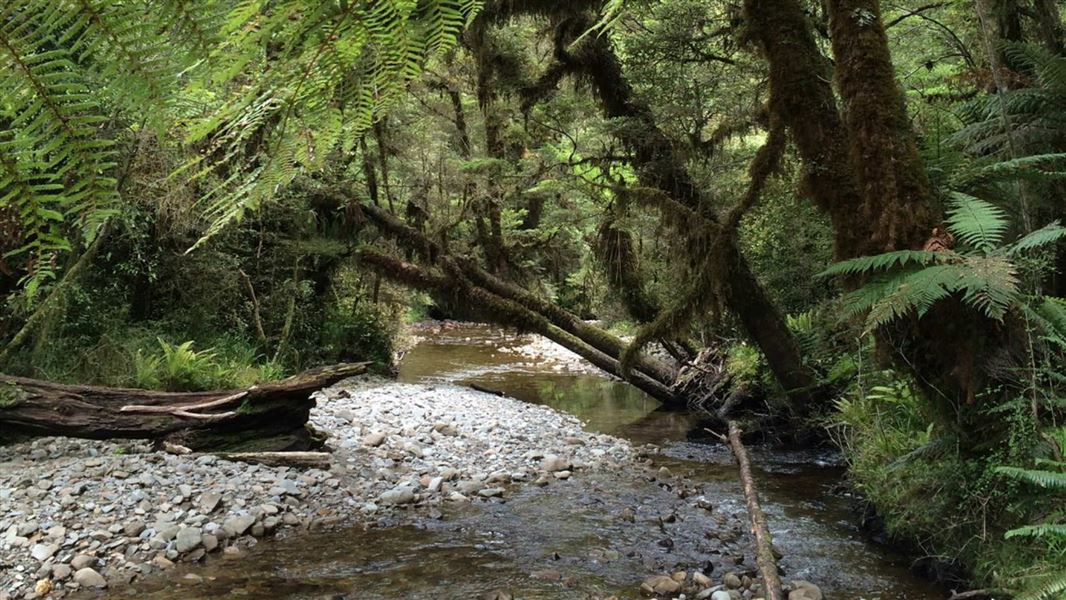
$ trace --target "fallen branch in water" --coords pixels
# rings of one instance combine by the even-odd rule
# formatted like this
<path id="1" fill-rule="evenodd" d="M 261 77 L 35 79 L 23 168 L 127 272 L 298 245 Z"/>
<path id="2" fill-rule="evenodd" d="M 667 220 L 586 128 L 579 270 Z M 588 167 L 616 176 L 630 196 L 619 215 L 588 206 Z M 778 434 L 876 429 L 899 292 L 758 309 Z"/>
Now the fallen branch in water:
<path id="1" fill-rule="evenodd" d="M 765 516 L 759 503 L 750 465 L 748 454 L 741 440 L 741 429 L 735 421 L 729 420 L 728 425 L 728 442 L 738 463 L 748 512 L 751 520 L 756 547 L 756 561 L 763 584 L 763 597 L 767 600 L 781 600 L 785 598 L 778 572 L 777 563 L 773 553 L 772 539 L 767 525 Z"/>

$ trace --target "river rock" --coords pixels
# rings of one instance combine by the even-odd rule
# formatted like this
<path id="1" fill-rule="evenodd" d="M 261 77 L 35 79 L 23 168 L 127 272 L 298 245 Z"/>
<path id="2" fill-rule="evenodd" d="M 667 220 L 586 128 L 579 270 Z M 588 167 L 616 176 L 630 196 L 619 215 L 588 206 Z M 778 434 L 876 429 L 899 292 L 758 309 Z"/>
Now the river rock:
<path id="1" fill-rule="evenodd" d="M 206 515 L 212 513 L 217 508 L 221 501 L 222 496 L 217 493 L 210 492 L 201 495 L 198 504 L 199 511 Z"/>
<path id="2" fill-rule="evenodd" d="M 198 547 L 202 544 L 202 532 L 200 528 L 192 527 L 186 527 L 178 531 L 175 542 L 175 549 L 180 553 L 187 553 Z"/>
<path id="3" fill-rule="evenodd" d="M 641 585 L 641 591 L 648 595 L 667 595 L 677 593 L 681 588 L 681 583 L 668 575 L 655 575 L 646 579 Z"/>
<path id="4" fill-rule="evenodd" d="M 736 573 L 730 572 L 725 574 L 723 578 L 723 582 L 725 586 L 731 589 L 738 589 L 742 587 L 742 581 Z"/>
<path id="5" fill-rule="evenodd" d="M 92 566 L 96 564 L 96 558 L 92 556 L 84 554 L 78 554 L 70 562 L 71 567 L 76 570 L 80 570 Z"/>
<path id="6" fill-rule="evenodd" d="M 31 556 L 39 562 L 43 562 L 54 556 L 59 549 L 59 546 L 55 544 L 42 544 L 35 544 L 31 550 Z"/>
<path id="7" fill-rule="evenodd" d="M 72 573 L 72 569 L 68 564 L 58 563 L 52 566 L 52 575 L 55 580 L 60 581 L 64 580 L 70 577 Z"/>
<path id="8" fill-rule="evenodd" d="M 503 488 L 496 487 L 490 488 L 481 489 L 478 493 L 479 496 L 487 498 L 496 497 L 502 496 L 505 491 Z"/>
<path id="9" fill-rule="evenodd" d="M 382 493 L 379 497 L 379 501 L 383 504 L 388 505 L 399 505 L 413 503 L 416 499 L 414 486 L 402 485 Z"/>
<path id="10" fill-rule="evenodd" d="M 91 568 L 87 567 L 75 572 L 73 577 L 75 582 L 84 587 L 99 589 L 106 588 L 108 584 L 104 577 Z"/>
<path id="11" fill-rule="evenodd" d="M 387 434 L 380 432 L 374 432 L 364 437 L 362 441 L 362 445 L 369 447 L 380 447 L 387 437 Z"/>
<path id="12" fill-rule="evenodd" d="M 222 530 L 226 532 L 229 537 L 235 537 L 243 535 L 255 522 L 255 517 L 251 515 L 241 515 L 224 519 L 222 526 Z"/>
<path id="13" fill-rule="evenodd" d="M 568 470 L 570 467 L 570 461 L 555 455 L 546 455 L 542 460 L 540 464 L 540 468 L 545 471 L 552 472 Z"/>
<path id="14" fill-rule="evenodd" d="M 819 587 L 812 583 L 805 580 L 793 580 L 791 584 L 792 589 L 789 593 L 788 600 L 823 600 L 823 595 Z"/>
<path id="15" fill-rule="evenodd" d="M 692 576 L 694 584 L 701 589 L 709 588 L 712 587 L 713 583 L 710 577 L 699 571 L 695 571 Z"/>

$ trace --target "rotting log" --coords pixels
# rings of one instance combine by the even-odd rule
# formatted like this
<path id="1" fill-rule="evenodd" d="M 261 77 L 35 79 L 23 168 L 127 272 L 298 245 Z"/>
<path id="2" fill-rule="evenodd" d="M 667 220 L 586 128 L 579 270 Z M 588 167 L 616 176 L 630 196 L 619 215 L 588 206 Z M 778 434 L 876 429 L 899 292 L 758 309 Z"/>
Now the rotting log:
<path id="1" fill-rule="evenodd" d="M 145 439 L 182 446 L 198 451 L 269 451 L 306 450 L 313 445 L 312 436 L 305 426 L 315 402 L 312 393 L 346 378 L 365 373 L 371 363 L 348 363 L 309 370 L 284 380 L 239 390 L 183 393 L 61 384 L 0 374 L 0 443 L 31 437 L 62 436 L 95 439 Z"/>
<path id="2" fill-rule="evenodd" d="M 739 466 L 740 476 L 756 545 L 756 563 L 761 576 L 763 587 L 762 596 L 767 600 L 783 600 L 785 596 L 778 572 L 777 562 L 773 552 L 772 538 L 769 532 L 765 516 L 759 502 L 747 451 L 741 440 L 741 430 L 736 421 L 730 420 L 728 424 L 728 442 Z"/>

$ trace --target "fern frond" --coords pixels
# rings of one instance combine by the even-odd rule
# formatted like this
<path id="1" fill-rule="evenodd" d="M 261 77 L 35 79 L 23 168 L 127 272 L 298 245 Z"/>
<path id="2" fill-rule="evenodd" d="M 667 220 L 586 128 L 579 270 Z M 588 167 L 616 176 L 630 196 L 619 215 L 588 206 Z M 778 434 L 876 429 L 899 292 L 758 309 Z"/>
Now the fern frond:
<path id="1" fill-rule="evenodd" d="M 979 251 L 988 252 L 1000 244 L 1009 224 L 1006 212 L 998 207 L 984 200 L 958 192 L 953 192 L 948 202 L 950 207 L 947 213 L 947 224 L 952 233 L 965 242 Z"/>
<path id="2" fill-rule="evenodd" d="M 1052 244 L 1066 237 L 1066 227 L 1061 226 L 1057 220 L 1047 225 L 1026 235 L 1006 248 L 1006 255 L 1013 256 L 1031 250 Z"/>
<path id="3" fill-rule="evenodd" d="M 1015 600 L 1060 600 L 1062 593 L 1066 592 L 1066 574 L 1058 574 L 1042 581 L 1038 584 L 1031 586 L 1019 594 L 1015 596 Z"/>
<path id="4" fill-rule="evenodd" d="M 983 312 L 987 317 L 1001 321 L 1009 309 L 1020 300 L 1020 283 L 1014 263 L 1004 258 L 996 256 L 986 257 L 967 257 L 963 267 L 957 270 L 957 278 L 948 284 L 948 289 L 953 292 L 962 292 L 964 303 Z"/>
<path id="5" fill-rule="evenodd" d="M 0 199 L 16 206 L 28 236 L 20 250 L 32 255 L 28 287 L 32 293 L 41 282 L 53 278 L 54 253 L 70 248 L 58 226 L 69 218 L 90 231 L 112 212 L 117 195 L 111 171 L 115 165 L 112 143 L 98 135 L 99 125 L 106 120 L 89 84 L 88 75 L 68 49 L 56 43 L 53 36 L 71 25 L 72 15 L 62 3 L 44 4 L 16 0 L 8 3 L 0 12 L 0 103 L 5 130 L 0 130 L 0 155 L 4 174 L 0 183 Z"/>
<path id="6" fill-rule="evenodd" d="M 1045 488 L 1052 489 L 1066 489 L 1066 473 L 1041 470 L 1024 469 L 1015 467 L 1002 466 L 995 468 L 996 472 L 1016 480 L 1022 481 Z"/>
<path id="7" fill-rule="evenodd" d="M 817 277 L 830 277 L 856 275 L 864 275 L 914 265 L 928 265 L 935 262 L 947 260 L 954 256 L 953 253 L 942 253 L 908 250 L 901 250 L 876 255 L 859 257 L 835 263 L 819 273 Z"/>

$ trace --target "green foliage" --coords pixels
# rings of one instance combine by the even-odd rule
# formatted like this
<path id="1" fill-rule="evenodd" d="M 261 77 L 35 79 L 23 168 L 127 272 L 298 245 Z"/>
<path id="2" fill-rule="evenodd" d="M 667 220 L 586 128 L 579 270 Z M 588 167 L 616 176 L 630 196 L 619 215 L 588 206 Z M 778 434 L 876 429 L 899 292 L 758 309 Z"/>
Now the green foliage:
<path id="1" fill-rule="evenodd" d="M 137 387 L 170 391 L 197 391 L 245 387 L 262 382 L 281 378 L 282 372 L 277 365 L 269 362 L 259 366 L 254 365 L 257 357 L 247 355 L 222 357 L 214 348 L 194 350 L 194 342 L 188 341 L 178 344 L 172 344 L 160 338 L 156 352 L 138 350 L 134 355 L 134 383 Z"/>
<path id="2" fill-rule="evenodd" d="M 997 466 L 995 472 L 1006 477 L 1048 490 L 1053 497 L 1061 498 L 1066 488 L 1066 462 L 1060 460 L 1066 450 L 1066 427 L 1061 427 L 1045 435 L 1052 447 L 1053 454 L 1059 459 L 1036 459 L 1036 469 L 1011 466 Z M 1066 556 L 1066 522 L 1046 522 L 1033 525 L 1027 525 L 1009 530 L 1004 534 L 1007 539 L 1018 537 L 1027 538 L 1046 543 L 1051 554 L 1056 552 L 1061 556 Z M 1060 592 L 1066 591 L 1066 576 L 1053 574 L 1038 573 L 1021 579 L 1025 591 L 1016 598 L 1027 600 L 1046 600 L 1056 598 Z M 1066 508 L 1060 503 L 1053 518 L 1066 518 Z"/>
<path id="3" fill-rule="evenodd" d="M 335 150 L 349 151 L 374 118 L 399 99 L 407 83 L 420 72 L 425 61 L 449 49 L 482 5 L 479 0 L 356 0 L 340 3 L 326 2 L 245 0 L 235 4 L 206 0 L 191 10 L 183 0 L 146 1 L 88 0 L 13 0 L 0 9 L 0 208 L 15 207 L 24 243 L 14 253 L 28 256 L 28 291 L 55 277 L 55 256 L 70 249 L 71 226 L 90 241 L 103 221 L 113 215 L 118 197 L 115 114 L 133 130 L 139 120 L 163 133 L 184 131 L 183 139 L 167 141 L 200 146 L 183 170 L 192 181 L 204 181 L 206 214 L 212 222 L 205 239 L 271 197 L 301 171 L 319 171 Z"/>
<path id="4" fill-rule="evenodd" d="M 846 275 L 868 277 L 869 282 L 845 296 L 846 319 L 865 313 L 867 332 L 910 315 L 921 317 L 938 302 L 954 296 L 989 318 L 1001 321 L 1009 310 L 1020 308 L 1022 301 L 1021 279 L 1015 258 L 1054 243 L 1066 237 L 1066 229 L 1055 222 L 1027 235 L 1011 244 L 1003 245 L 1003 238 L 1009 224 L 1006 213 L 989 202 L 957 192 L 950 198 L 947 222 L 949 230 L 970 249 L 957 252 L 948 250 L 937 252 L 897 251 L 839 262 L 822 272 L 823 277 Z"/>

